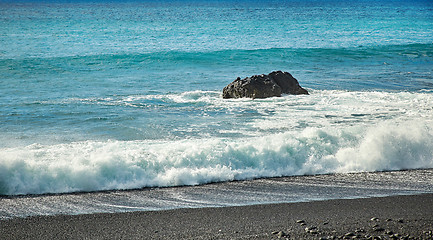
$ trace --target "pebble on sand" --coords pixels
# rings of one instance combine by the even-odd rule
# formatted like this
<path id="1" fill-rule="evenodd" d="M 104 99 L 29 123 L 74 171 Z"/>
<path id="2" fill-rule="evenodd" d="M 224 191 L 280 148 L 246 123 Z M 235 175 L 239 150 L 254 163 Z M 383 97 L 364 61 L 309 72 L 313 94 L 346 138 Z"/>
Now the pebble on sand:
<path id="1" fill-rule="evenodd" d="M 289 235 L 283 231 L 276 231 L 272 232 L 273 235 L 277 235 L 278 238 L 288 237 Z"/>

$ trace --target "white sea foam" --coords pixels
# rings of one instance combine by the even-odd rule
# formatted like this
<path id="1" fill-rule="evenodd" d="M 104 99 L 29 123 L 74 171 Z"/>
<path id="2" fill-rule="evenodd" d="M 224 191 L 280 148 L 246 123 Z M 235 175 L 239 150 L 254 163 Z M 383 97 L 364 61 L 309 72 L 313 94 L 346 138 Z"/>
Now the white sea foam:
<path id="1" fill-rule="evenodd" d="M 167 141 L 89 141 L 52 145 L 32 145 L 23 147 L 0 149 L 0 193 L 10 195 L 54 192 L 89 191 L 111 189 L 126 189 L 150 186 L 164 186 L 195 185 L 218 181 L 289 175 L 318 174 L 325 173 L 429 168 L 433 168 L 433 129 L 424 122 L 407 122 L 397 123 L 389 121 L 370 127 L 322 128 L 308 128 L 299 132 L 293 131 L 237 140 L 220 138 Z"/>
<path id="2" fill-rule="evenodd" d="M 211 182 L 280 176 L 345 172 L 375 171 L 425 168 L 433 168 L 433 109 L 431 105 L 433 98 L 432 92 L 359 92 L 311 90 L 311 96 L 284 96 L 280 98 L 260 99 L 222 99 L 218 92 L 195 91 L 178 94 L 116 97 L 100 99 L 76 99 L 72 101 L 94 104 L 123 105 L 127 104 L 136 105 L 144 100 L 153 102 L 161 98 L 170 106 L 182 103 L 182 108 L 193 108 L 197 111 L 216 111 L 220 113 L 209 117 L 202 114 L 195 124 L 183 129 L 181 124 L 174 125 L 178 130 L 191 131 L 208 131 L 208 135 L 182 138 L 166 138 L 130 141 L 110 140 L 90 140 L 61 143 L 6 146 L 0 149 L 0 194 L 12 195 L 106 190 L 111 189 L 126 189 L 157 186 L 197 185 Z"/>

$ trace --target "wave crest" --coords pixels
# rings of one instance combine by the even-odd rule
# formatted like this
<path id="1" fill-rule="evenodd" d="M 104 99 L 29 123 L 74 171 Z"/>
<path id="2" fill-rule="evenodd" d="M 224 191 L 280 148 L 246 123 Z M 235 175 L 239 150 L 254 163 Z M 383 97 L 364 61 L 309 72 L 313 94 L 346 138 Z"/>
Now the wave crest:
<path id="1" fill-rule="evenodd" d="M 2 149 L 0 153 L 0 194 L 7 195 L 52 193 L 117 189 L 124 189 L 205 184 L 205 183 L 266 177 L 312 174 L 428 168 L 433 168 L 433 129 L 427 125 L 413 122 L 399 123 L 387 122 L 371 128 L 356 127 L 321 129 L 308 128 L 298 133 L 292 132 L 273 134 L 261 137 L 245 138 L 236 140 L 220 138 L 170 141 L 87 141 L 54 145 L 42 145 L 34 144 L 30 146 Z"/>

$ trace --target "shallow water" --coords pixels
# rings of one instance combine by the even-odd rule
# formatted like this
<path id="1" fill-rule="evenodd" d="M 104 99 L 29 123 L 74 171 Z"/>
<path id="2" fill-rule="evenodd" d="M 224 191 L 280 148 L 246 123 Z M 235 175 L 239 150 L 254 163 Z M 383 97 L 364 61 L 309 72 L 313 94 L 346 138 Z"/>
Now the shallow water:
<path id="1" fill-rule="evenodd" d="M 277 203 L 303 202 L 334 199 L 347 199 L 401 195 L 409 195 L 433 192 L 433 169 L 422 170 L 343 174 L 320 175 L 262 179 L 219 183 L 196 186 L 161 188 L 150 188 L 141 190 L 115 191 L 69 194 L 10 197 L 0 197 L 0 219 L 41 215 L 54 215 L 65 214 L 69 215 L 93 213 L 143 211 L 153 211 L 182 208 L 220 207 Z"/>

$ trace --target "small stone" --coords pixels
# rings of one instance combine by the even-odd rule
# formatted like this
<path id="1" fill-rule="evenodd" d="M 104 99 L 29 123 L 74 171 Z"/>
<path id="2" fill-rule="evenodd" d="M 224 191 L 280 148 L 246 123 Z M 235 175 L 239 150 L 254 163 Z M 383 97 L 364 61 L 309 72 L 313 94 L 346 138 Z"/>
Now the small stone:
<path id="1" fill-rule="evenodd" d="M 307 232 L 309 232 L 313 230 L 317 229 L 317 227 L 313 226 L 309 227 L 306 227 L 305 230 Z"/>
<path id="2" fill-rule="evenodd" d="M 378 232 L 385 231 L 385 229 L 380 227 L 374 227 L 373 230 L 374 231 Z"/>
<path id="3" fill-rule="evenodd" d="M 303 220 L 297 220 L 296 223 L 305 223 L 305 221 Z"/>
<path id="4" fill-rule="evenodd" d="M 402 223 L 404 223 L 404 220 L 402 219 L 398 219 L 397 222 Z"/>
<path id="5" fill-rule="evenodd" d="M 276 234 L 278 238 L 280 238 L 288 236 L 284 231 L 280 231 Z"/>
<path id="6" fill-rule="evenodd" d="M 299 225 L 304 226 L 306 225 L 306 223 L 302 223 Z"/>
<path id="7" fill-rule="evenodd" d="M 349 232 L 345 234 L 345 236 L 349 236 L 350 237 L 355 236 L 355 233 L 351 232 Z"/>
<path id="8" fill-rule="evenodd" d="M 387 221 L 388 222 L 392 221 L 393 220 L 389 218 L 385 220 Z"/>
<path id="9" fill-rule="evenodd" d="M 387 230 L 385 233 L 388 235 L 393 235 L 394 234 L 391 230 Z"/>
<path id="10" fill-rule="evenodd" d="M 279 231 L 276 231 L 272 232 L 273 235 L 275 235 L 279 233 Z"/>
<path id="11" fill-rule="evenodd" d="M 330 223 L 328 222 L 324 222 L 323 225 L 328 225 Z"/>
<path id="12" fill-rule="evenodd" d="M 380 220 L 376 217 L 374 217 L 369 220 L 373 221 L 377 221 Z"/>

